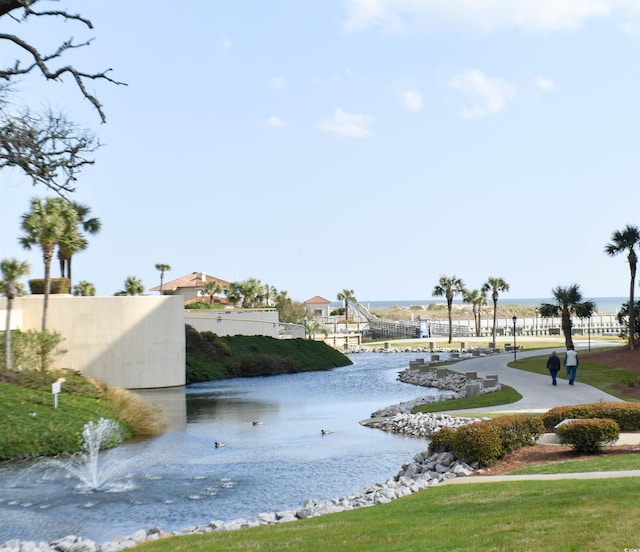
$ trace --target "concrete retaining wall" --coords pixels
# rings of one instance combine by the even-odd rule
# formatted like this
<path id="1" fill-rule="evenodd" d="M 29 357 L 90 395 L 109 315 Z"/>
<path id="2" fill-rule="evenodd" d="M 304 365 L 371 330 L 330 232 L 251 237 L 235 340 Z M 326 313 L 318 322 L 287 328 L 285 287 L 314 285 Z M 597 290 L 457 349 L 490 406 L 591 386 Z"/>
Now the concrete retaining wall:
<path id="1" fill-rule="evenodd" d="M 53 368 L 70 368 L 108 384 L 133 389 L 155 388 L 181 386 L 185 384 L 185 342 L 183 297 L 175 296 L 75 297 L 67 295 L 51 295 L 49 299 L 47 326 L 49 330 L 60 332 L 65 339 L 61 346 L 69 351 L 54 361 Z M 12 311 L 12 321 L 20 319 L 22 330 L 41 329 L 43 295 L 31 295 L 15 299 Z M 0 314 L 6 311 L 6 298 L 0 304 Z"/>
<path id="2" fill-rule="evenodd" d="M 277 309 L 240 309 L 236 310 L 184 310 L 184 323 L 188 324 L 198 331 L 210 331 L 220 336 L 249 335 L 258 335 L 279 338 L 279 317 Z"/>

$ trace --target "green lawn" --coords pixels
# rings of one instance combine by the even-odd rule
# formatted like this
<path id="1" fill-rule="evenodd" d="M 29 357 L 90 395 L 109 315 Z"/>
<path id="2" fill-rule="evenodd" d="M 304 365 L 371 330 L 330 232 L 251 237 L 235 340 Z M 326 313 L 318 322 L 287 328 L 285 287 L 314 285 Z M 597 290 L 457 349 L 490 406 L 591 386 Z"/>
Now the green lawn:
<path id="1" fill-rule="evenodd" d="M 374 552 L 439 551 L 575 551 L 606 552 L 636 548 L 640 545 L 640 502 L 637 498 L 638 479 L 621 478 L 600 480 L 563 480 L 548 482 L 532 481 L 436 486 L 387 504 L 273 526 L 160 540 L 137 547 L 140 552 L 180 552 L 254 550 L 264 552 L 299 551 L 311 552 L 342 551 Z"/>

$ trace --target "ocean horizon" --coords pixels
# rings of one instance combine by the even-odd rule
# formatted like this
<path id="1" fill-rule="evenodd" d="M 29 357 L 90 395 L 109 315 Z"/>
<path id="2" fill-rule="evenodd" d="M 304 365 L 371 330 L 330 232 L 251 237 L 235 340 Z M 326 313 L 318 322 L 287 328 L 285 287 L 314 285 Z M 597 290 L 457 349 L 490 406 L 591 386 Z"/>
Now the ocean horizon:
<path id="1" fill-rule="evenodd" d="M 432 299 L 404 300 L 383 300 L 357 301 L 368 309 L 380 309 L 392 307 L 406 307 L 435 304 L 446 304 L 446 300 L 442 299 L 430 298 Z M 592 300 L 596 305 L 596 311 L 601 314 L 617 313 L 620 309 L 622 304 L 628 301 L 628 297 L 599 297 L 591 298 L 587 297 L 583 300 Z M 537 306 L 543 303 L 555 303 L 554 298 L 550 297 L 546 298 L 506 298 L 500 297 L 498 303 L 498 308 L 510 305 L 533 307 Z M 343 306 L 343 302 L 335 301 L 330 304 L 336 308 Z M 455 298 L 453 303 L 459 305 L 464 304 L 460 298 Z M 491 298 L 488 295 L 488 306 L 492 306 Z"/>

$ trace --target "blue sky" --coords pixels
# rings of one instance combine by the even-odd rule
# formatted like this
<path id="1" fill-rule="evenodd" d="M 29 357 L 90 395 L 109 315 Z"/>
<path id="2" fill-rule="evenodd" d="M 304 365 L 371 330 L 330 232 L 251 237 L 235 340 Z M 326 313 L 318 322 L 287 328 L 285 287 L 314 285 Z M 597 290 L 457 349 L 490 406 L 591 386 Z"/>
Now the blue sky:
<path id="1" fill-rule="evenodd" d="M 441 275 L 458 275 L 471 288 L 478 288 L 490 276 L 502 276 L 512 288 L 505 298 L 548 297 L 553 287 L 578 283 L 585 297 L 627 296 L 629 272 L 625 257 L 608 258 L 602 251 L 612 232 L 629 224 L 640 225 L 640 8 L 636 1 L 573 0 L 510 1 L 283 0 L 83 2 L 63 0 L 57 5 L 90 18 L 95 28 L 49 20 L 19 26 L 3 19 L 0 31 L 19 33 L 45 49 L 73 36 L 78 41 L 94 37 L 91 46 L 71 52 L 63 59 L 92 72 L 113 67 L 112 77 L 129 85 L 90 84 L 105 106 L 106 125 L 70 82 L 46 83 L 34 76 L 18 83 L 18 98 L 36 107 L 49 105 L 96 132 L 104 146 L 96 153 L 96 164 L 82 173 L 73 199 L 89 205 L 104 227 L 86 251 L 74 257 L 74 280 L 91 280 L 103 296 L 120 290 L 127 275 L 141 278 L 147 289 L 159 284 L 158 261 L 172 265 L 167 280 L 199 270 L 232 282 L 254 277 L 302 301 L 318 294 L 333 301 L 343 288 L 353 289 L 359 301 L 392 300 L 432 301 L 431 292 Z M 0 256 L 31 261 L 32 277 L 43 276 L 41 255 L 18 246 L 20 217 L 32 196 L 50 195 L 43 187 L 34 187 L 15 170 L 0 174 Z M 9 64 L 16 54 L 3 47 L 0 62 Z"/>

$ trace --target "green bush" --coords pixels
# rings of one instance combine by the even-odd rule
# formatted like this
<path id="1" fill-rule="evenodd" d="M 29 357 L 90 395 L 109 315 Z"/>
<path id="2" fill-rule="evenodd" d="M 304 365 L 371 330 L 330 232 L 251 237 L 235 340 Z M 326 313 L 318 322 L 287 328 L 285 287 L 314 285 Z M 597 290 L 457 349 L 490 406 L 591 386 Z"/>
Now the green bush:
<path id="1" fill-rule="evenodd" d="M 12 369 L 19 371 L 34 371 L 47 372 L 55 357 L 63 354 L 67 351 L 59 346 L 64 339 L 59 332 L 30 330 L 25 331 L 17 330 L 12 330 L 12 344 L 11 348 L 12 358 Z M 6 370 L 4 364 L 4 339 L 0 345 L 2 355 L 0 363 Z"/>
<path id="2" fill-rule="evenodd" d="M 603 446 L 614 444 L 617 440 L 619 436 L 620 428 L 617 422 L 611 419 L 580 419 L 564 423 L 557 428 L 557 434 L 562 444 L 568 444 L 578 453 L 592 453 L 599 452 Z"/>
<path id="3" fill-rule="evenodd" d="M 71 294 L 71 281 L 67 278 L 50 278 L 50 294 Z M 29 287 L 32 294 L 44 294 L 45 286 L 44 279 L 29 279 Z"/>
<path id="4" fill-rule="evenodd" d="M 433 434 L 429 446 L 429 452 L 435 452 L 450 451 L 458 458 L 469 463 L 477 462 L 479 466 L 491 466 L 504 456 L 525 446 L 534 445 L 545 430 L 542 421 L 539 417 L 514 416 L 504 416 L 487 421 L 469 424 L 456 429 L 444 428 Z"/>
<path id="5" fill-rule="evenodd" d="M 557 407 L 550 410 L 542 416 L 542 420 L 547 430 L 553 430 L 557 424 L 566 419 L 606 418 L 615 420 L 623 431 L 636 431 L 640 430 L 640 402 L 600 402 L 578 405 Z"/>
<path id="6" fill-rule="evenodd" d="M 443 427 L 431 435 L 428 449 L 430 453 L 450 451 L 453 449 L 453 438 L 456 431 L 451 428 Z"/>
<path id="7" fill-rule="evenodd" d="M 514 416 L 504 416 L 493 419 L 490 423 L 495 424 L 498 429 L 504 454 L 508 454 L 525 446 L 533 446 L 544 432 L 544 426 L 542 420 L 538 417 Z"/>
<path id="8" fill-rule="evenodd" d="M 481 467 L 494 465 L 504 454 L 504 450 L 501 443 L 500 432 L 498 425 L 488 422 L 476 422 L 456 428 L 453 438 L 453 447 L 452 451 L 457 458 L 468 463 L 476 463 Z"/>

